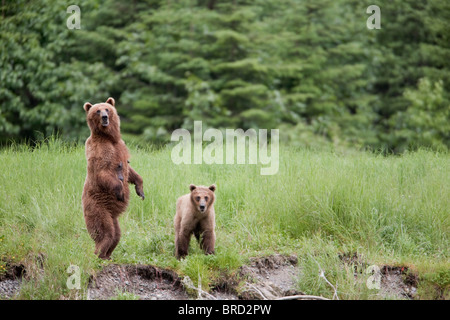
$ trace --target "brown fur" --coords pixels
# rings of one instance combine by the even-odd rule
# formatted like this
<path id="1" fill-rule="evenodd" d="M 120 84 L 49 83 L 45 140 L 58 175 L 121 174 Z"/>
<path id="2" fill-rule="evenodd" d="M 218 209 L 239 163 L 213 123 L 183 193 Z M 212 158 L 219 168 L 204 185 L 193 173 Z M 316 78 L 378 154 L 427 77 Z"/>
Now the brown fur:
<path id="1" fill-rule="evenodd" d="M 82 201 L 84 216 L 88 232 L 95 242 L 95 252 L 101 259 L 109 259 L 120 239 L 121 233 L 117 217 L 126 210 L 129 200 L 129 190 L 128 183 L 135 184 L 136 193 L 144 199 L 143 180 L 130 166 L 128 160 L 130 155 L 126 146 L 120 135 L 120 119 L 114 106 L 115 102 L 113 98 L 109 98 L 106 102 L 93 105 L 86 103 L 84 107 L 91 134 L 86 142 L 85 151 L 87 162 L 87 173 L 82 196 Z M 108 125 L 104 125 L 107 121 Z"/>
<path id="2" fill-rule="evenodd" d="M 176 208 L 176 214 L 174 218 L 175 234 L 175 254 L 178 259 L 182 258 L 188 254 L 189 243 L 192 233 L 197 238 L 203 251 L 207 254 L 214 254 L 215 250 L 215 213 L 214 206 L 216 185 L 211 185 L 210 187 L 198 186 L 191 184 L 190 187 L 191 192 L 178 198 Z M 202 212 L 202 206 L 205 206 Z"/>

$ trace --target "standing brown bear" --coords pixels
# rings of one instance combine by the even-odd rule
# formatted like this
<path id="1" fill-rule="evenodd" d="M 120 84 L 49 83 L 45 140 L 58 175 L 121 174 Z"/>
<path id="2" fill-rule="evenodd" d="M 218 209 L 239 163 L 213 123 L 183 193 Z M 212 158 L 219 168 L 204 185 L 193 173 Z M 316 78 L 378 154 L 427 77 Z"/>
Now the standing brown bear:
<path id="1" fill-rule="evenodd" d="M 141 176 L 134 171 L 129 164 L 129 152 L 120 134 L 120 120 L 115 107 L 115 100 L 111 97 L 104 103 L 93 104 L 87 103 L 83 104 L 91 134 L 86 142 L 85 151 L 87 162 L 87 173 L 82 196 L 82 201 L 84 216 L 88 232 L 95 242 L 95 252 L 101 259 L 109 259 L 120 239 L 121 233 L 117 217 L 126 210 L 129 200 L 129 190 L 128 183 L 133 183 L 137 194 L 144 200 L 143 183 Z"/>
<path id="2" fill-rule="evenodd" d="M 214 184 L 209 187 L 201 186 L 196 186 L 191 183 L 190 188 L 191 192 L 178 198 L 176 206 L 176 214 L 174 218 L 175 234 L 175 254 L 178 259 L 185 257 L 188 253 L 189 244 L 192 232 L 199 242 L 202 249 L 206 254 L 214 254 L 215 246 L 215 215 L 214 206 L 216 186 Z"/>

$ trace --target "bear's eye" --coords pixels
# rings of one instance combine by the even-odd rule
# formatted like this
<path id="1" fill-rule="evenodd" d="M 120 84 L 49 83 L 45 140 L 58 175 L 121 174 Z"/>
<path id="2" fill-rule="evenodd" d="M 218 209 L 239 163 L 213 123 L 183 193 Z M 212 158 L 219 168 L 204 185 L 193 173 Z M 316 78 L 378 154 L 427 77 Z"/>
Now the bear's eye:
<path id="1" fill-rule="evenodd" d="M 106 112 L 109 113 L 109 109 L 105 109 Z"/>
<path id="2" fill-rule="evenodd" d="M 196 198 L 196 201 L 200 201 L 200 197 L 198 195 Z"/>
<path id="3" fill-rule="evenodd" d="M 99 114 L 100 114 L 100 110 L 97 110 L 96 113 Z"/>
<path id="4" fill-rule="evenodd" d="M 205 201 L 209 201 L 207 200 L 209 199 L 206 195 L 205 200 Z"/>

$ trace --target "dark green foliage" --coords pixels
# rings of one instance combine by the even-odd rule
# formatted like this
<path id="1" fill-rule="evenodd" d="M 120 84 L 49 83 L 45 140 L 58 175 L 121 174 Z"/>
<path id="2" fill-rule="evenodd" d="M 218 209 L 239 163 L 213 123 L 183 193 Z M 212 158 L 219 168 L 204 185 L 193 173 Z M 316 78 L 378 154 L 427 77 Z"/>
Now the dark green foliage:
<path id="1" fill-rule="evenodd" d="M 110 96 L 115 97 L 122 120 L 122 132 L 140 136 L 149 141 L 167 142 L 172 130 L 182 127 L 192 129 L 194 120 L 203 120 L 204 127 L 279 128 L 283 141 L 298 145 L 318 145 L 329 144 L 391 150 L 397 152 L 421 146 L 445 149 L 449 148 L 450 70 L 450 5 L 445 1 L 380 1 L 376 4 L 381 8 L 381 30 L 368 30 L 366 8 L 373 3 L 354 0 L 292 0 L 270 1 L 166 0 L 126 1 L 112 0 L 78 1 L 81 12 L 81 30 L 69 30 L 66 26 L 68 3 L 61 0 L 31 1 L 2 1 L 0 28 L 0 142 L 10 139 L 30 139 L 59 132 L 64 138 L 83 141 L 88 133 L 82 108 L 84 101 L 99 102 Z"/>

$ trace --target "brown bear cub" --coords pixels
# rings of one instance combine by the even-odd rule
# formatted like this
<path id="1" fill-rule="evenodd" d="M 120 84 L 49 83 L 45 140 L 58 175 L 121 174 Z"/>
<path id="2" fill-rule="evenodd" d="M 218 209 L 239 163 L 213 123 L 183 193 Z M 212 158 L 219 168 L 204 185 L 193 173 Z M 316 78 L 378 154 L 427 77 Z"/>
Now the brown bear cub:
<path id="1" fill-rule="evenodd" d="M 206 254 L 214 254 L 215 242 L 215 215 L 214 206 L 216 186 L 214 184 L 209 187 L 201 186 L 196 186 L 191 183 L 190 188 L 191 192 L 178 198 L 176 206 L 176 214 L 174 218 L 175 234 L 175 254 L 178 259 L 185 257 L 188 253 L 189 244 L 192 232 L 199 242 L 202 249 Z"/>
<path id="2" fill-rule="evenodd" d="M 106 103 L 91 104 L 85 103 L 84 108 L 91 133 L 85 144 L 85 151 L 87 162 L 87 173 L 82 196 L 82 201 L 84 216 L 88 232 L 95 242 L 95 252 L 101 259 L 109 259 L 120 239 L 121 233 L 118 221 L 118 216 L 126 210 L 129 200 L 129 190 L 128 183 L 133 183 L 137 194 L 144 200 L 143 183 L 141 176 L 134 171 L 129 164 L 129 152 L 120 134 L 120 120 L 115 107 L 115 100 L 109 97 Z"/>

